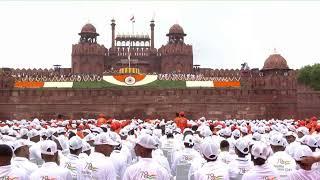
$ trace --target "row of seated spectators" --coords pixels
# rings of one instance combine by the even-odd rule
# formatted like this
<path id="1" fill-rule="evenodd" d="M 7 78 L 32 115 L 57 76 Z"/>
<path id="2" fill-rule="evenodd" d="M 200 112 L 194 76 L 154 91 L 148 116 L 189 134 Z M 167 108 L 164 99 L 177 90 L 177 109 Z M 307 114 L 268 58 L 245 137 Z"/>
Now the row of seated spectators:
<path id="1" fill-rule="evenodd" d="M 238 81 L 240 80 L 240 76 L 238 77 L 222 77 L 206 76 L 202 74 L 175 74 L 171 73 L 173 74 L 158 74 L 158 79 L 161 80 L 182 81 L 180 80 L 187 81 Z"/>
<path id="2" fill-rule="evenodd" d="M 22 72 L 12 72 L 8 74 L 13 77 L 16 81 L 31 81 L 54 82 L 71 82 L 69 81 L 77 82 L 81 82 L 85 81 L 86 82 L 99 81 L 103 80 L 103 76 L 104 75 L 108 75 L 116 74 L 116 72 L 105 72 L 101 75 L 88 73 L 88 74 L 84 73 L 78 74 L 68 73 L 64 74 L 56 72 L 34 72 L 30 73 Z M 147 75 L 156 75 L 158 76 L 158 80 L 179 81 L 239 81 L 241 76 L 237 77 L 214 77 L 206 76 L 202 74 L 180 74 L 174 73 L 162 74 L 150 73 Z"/>
<path id="3" fill-rule="evenodd" d="M 10 75 L 16 79 L 16 81 L 33 81 L 52 82 L 68 82 L 73 81 L 73 82 L 92 81 L 101 81 L 103 77 L 102 75 L 94 74 L 83 74 L 85 73 L 79 74 L 71 74 L 73 73 L 63 74 L 55 72 L 50 72 L 46 73 L 14 73 Z"/>

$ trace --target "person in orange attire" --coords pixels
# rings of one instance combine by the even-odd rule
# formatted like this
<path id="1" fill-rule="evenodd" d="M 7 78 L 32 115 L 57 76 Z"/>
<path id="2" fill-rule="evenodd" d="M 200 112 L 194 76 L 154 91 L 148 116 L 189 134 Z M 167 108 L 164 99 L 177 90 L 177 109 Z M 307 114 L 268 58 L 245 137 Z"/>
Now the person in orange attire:
<path id="1" fill-rule="evenodd" d="M 107 124 L 107 122 L 106 118 L 104 114 L 99 114 L 97 121 L 97 126 L 99 127 L 104 124 Z"/>
<path id="2" fill-rule="evenodd" d="M 183 131 L 187 126 L 187 118 L 183 117 L 185 116 L 184 112 L 180 112 L 179 114 L 179 118 L 177 122 L 176 121 L 177 127 L 179 127 L 181 130 L 182 133 Z"/>
<path id="3" fill-rule="evenodd" d="M 84 137 L 83 130 L 84 126 L 85 125 L 81 124 L 77 127 L 77 134 L 76 132 L 77 136 L 79 136 L 82 140 Z"/>

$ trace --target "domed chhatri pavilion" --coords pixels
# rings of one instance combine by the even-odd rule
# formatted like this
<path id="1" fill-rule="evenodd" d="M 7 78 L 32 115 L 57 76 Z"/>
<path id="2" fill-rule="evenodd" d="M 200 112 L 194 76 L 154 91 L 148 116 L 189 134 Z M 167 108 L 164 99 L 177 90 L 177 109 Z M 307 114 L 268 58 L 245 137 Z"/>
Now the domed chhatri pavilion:
<path id="1" fill-rule="evenodd" d="M 83 26 L 80 33 L 79 32 L 80 38 L 78 44 L 74 44 L 72 48 L 72 73 L 100 73 L 113 71 L 117 71 L 122 68 L 128 67 L 129 63 L 127 58 L 129 53 L 131 58 L 130 63 L 131 67 L 135 68 L 139 68 L 142 73 L 164 73 L 168 72 L 185 73 L 191 73 L 193 70 L 193 54 L 191 45 L 185 44 L 184 39 L 186 35 L 183 29 L 180 25 L 176 24 L 169 29 L 168 38 L 168 42 L 160 47 L 159 49 L 156 49 L 154 43 L 154 29 L 155 25 L 153 19 L 150 23 L 150 35 L 140 35 L 136 34 L 116 35 L 115 28 L 116 25 L 115 20 L 111 20 L 111 27 L 112 31 L 111 40 L 111 47 L 107 48 L 104 46 L 97 43 L 97 38 L 99 35 L 93 25 L 88 23 Z"/>

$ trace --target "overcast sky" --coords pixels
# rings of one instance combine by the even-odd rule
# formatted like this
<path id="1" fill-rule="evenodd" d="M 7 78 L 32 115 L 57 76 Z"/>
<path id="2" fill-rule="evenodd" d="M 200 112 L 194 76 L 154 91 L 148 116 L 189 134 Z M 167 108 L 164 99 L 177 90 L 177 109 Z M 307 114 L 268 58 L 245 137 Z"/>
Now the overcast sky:
<path id="1" fill-rule="evenodd" d="M 296 69 L 308 64 L 320 63 L 320 2 L 201 2 L 196 1 L 176 2 L 167 1 L 163 2 L 136 1 L 106 2 L 45 2 L 36 1 L 32 2 L 0 2 L 0 50 L 0 67 L 27 68 L 51 68 L 53 64 L 60 64 L 64 67 L 71 67 L 71 46 L 79 41 L 78 34 L 85 23 L 90 22 L 95 26 L 99 34 L 98 43 L 103 44 L 109 48 L 111 44 L 111 32 L 110 21 L 113 17 L 116 21 L 116 34 L 126 33 L 131 31 L 130 17 L 134 14 L 136 21 L 134 31 L 139 33 L 150 34 L 150 21 L 154 15 L 155 23 L 155 47 L 159 48 L 162 44 L 166 44 L 167 40 L 166 34 L 171 26 L 176 23 L 181 25 L 187 35 L 185 42 L 193 45 L 194 59 L 194 64 L 199 64 L 203 67 L 218 68 L 240 68 L 240 64 L 245 61 L 253 68 L 262 68 L 265 60 L 275 49 L 287 60 L 289 67 Z"/>

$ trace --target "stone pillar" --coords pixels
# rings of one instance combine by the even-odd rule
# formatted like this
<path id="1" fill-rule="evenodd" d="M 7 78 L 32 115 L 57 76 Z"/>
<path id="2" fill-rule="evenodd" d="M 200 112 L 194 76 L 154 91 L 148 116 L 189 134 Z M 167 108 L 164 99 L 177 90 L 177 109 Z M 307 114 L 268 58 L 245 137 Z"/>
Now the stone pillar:
<path id="1" fill-rule="evenodd" d="M 154 25 L 154 20 L 151 20 L 150 26 L 151 28 L 151 49 L 155 48 L 154 47 L 154 29 L 155 23 Z"/>
<path id="2" fill-rule="evenodd" d="M 111 20 L 112 34 L 112 43 L 111 47 L 114 48 L 115 46 L 115 24 L 116 26 L 115 21 L 114 19 Z"/>

